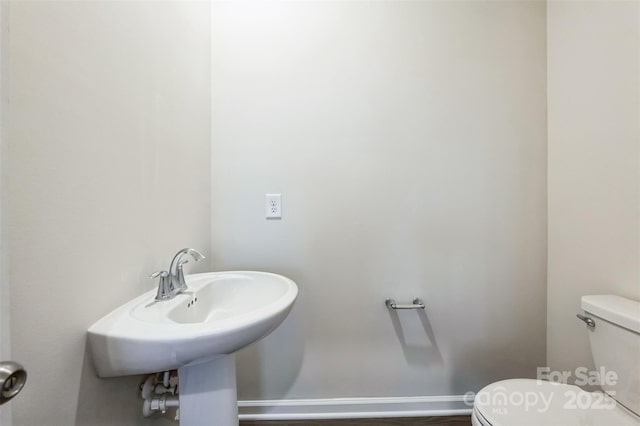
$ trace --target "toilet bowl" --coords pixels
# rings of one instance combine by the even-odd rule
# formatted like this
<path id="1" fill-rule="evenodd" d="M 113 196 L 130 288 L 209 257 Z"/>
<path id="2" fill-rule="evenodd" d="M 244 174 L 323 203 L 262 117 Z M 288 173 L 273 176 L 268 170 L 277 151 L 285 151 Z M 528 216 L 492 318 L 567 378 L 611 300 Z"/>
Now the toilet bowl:
<path id="1" fill-rule="evenodd" d="M 472 426 L 635 426 L 640 426 L 640 418 L 625 408 L 603 392 L 586 392 L 577 386 L 530 379 L 512 379 L 496 382 L 486 387 L 476 395 L 472 415 Z"/>
<path id="2" fill-rule="evenodd" d="M 574 385 L 531 379 L 514 379 L 499 381 L 486 386 L 475 396 L 472 417 L 472 426 L 640 426 L 640 302 L 610 295 L 598 295 L 582 297 L 582 308 L 586 314 L 578 317 L 586 323 L 595 367 L 600 374 L 601 391 L 588 392 Z"/>

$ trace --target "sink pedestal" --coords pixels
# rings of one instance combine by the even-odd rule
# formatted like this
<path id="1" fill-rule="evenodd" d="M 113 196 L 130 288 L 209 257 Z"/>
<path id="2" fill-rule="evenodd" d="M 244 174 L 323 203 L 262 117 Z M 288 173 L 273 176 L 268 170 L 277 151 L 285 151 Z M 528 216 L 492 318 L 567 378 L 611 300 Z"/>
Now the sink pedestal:
<path id="1" fill-rule="evenodd" d="M 238 426 L 238 419 L 235 362 L 234 354 L 229 355 L 223 355 L 212 360 L 192 365 L 188 365 L 178 369 L 180 413 L 180 426 Z"/>

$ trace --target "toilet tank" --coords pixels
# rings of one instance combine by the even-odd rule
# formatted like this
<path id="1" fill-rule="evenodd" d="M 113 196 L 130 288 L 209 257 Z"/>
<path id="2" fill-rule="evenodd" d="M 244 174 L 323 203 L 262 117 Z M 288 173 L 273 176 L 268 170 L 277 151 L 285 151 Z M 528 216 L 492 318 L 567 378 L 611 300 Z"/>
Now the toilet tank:
<path id="1" fill-rule="evenodd" d="M 605 380 L 601 377 L 601 388 L 618 402 L 640 416 L 640 302 L 613 295 L 591 295 L 582 297 L 581 306 L 585 313 L 595 321 L 595 327 L 587 327 L 593 358 L 597 371 L 616 372 L 617 380 Z"/>

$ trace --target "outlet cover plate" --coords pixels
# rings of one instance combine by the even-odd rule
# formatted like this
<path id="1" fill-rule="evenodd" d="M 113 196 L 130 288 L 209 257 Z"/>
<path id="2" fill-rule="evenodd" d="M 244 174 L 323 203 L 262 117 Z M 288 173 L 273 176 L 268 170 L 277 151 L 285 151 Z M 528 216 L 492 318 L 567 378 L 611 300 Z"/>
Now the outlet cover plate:
<path id="1" fill-rule="evenodd" d="M 265 211 L 267 219 L 282 219 L 282 199 L 281 194 L 265 194 Z"/>

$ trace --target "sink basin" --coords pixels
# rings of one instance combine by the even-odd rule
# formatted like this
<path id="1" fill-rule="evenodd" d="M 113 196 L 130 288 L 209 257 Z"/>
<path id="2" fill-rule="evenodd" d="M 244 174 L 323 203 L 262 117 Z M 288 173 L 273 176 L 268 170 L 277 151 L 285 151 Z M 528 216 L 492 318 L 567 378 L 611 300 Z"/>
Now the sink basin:
<path id="1" fill-rule="evenodd" d="M 180 368 L 230 354 L 264 337 L 276 328 L 287 316 L 297 296 L 297 286 L 292 280 L 279 275 L 261 272 L 217 272 L 189 275 L 185 279 L 189 289 L 171 300 L 159 302 L 154 300 L 156 289 L 152 290 L 119 307 L 92 325 L 88 331 L 88 341 L 97 372 L 100 377 L 108 377 L 150 373 Z"/>

